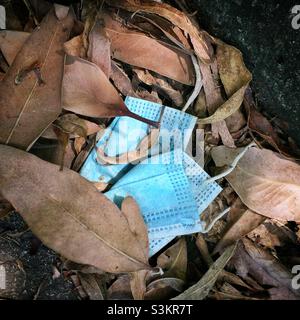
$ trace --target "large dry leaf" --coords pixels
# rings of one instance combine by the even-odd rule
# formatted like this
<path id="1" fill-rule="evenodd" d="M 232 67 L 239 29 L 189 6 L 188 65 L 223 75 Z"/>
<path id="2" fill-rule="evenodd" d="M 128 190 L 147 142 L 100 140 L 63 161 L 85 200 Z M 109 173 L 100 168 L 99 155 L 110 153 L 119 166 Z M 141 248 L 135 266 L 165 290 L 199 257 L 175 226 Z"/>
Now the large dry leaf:
<path id="1" fill-rule="evenodd" d="M 182 238 L 160 255 L 157 260 L 157 265 L 166 270 L 164 273 L 164 277 L 171 277 L 178 278 L 185 281 L 186 277 L 187 267 L 187 249 L 186 242 L 184 236 Z"/>
<path id="2" fill-rule="evenodd" d="M 71 11 L 65 19 L 59 21 L 55 14 L 55 10 L 51 10 L 41 23 L 40 27 L 35 30 L 27 40 L 17 55 L 8 71 L 0 84 L 0 142 L 16 146 L 23 149 L 28 149 L 32 144 L 41 134 L 57 117 L 61 111 L 61 86 L 63 74 L 63 65 L 64 61 L 63 44 L 67 39 L 73 24 L 73 15 Z"/>
<path id="3" fill-rule="evenodd" d="M 111 50 L 113 58 L 120 60 L 131 65 L 147 69 L 182 83 L 189 85 L 193 85 L 195 81 L 194 68 L 190 56 L 178 49 L 162 43 L 142 33 L 131 30 L 109 16 L 105 14 L 104 18 L 105 24 L 105 30 L 111 42 Z"/>
<path id="4" fill-rule="evenodd" d="M 209 47 L 204 38 L 203 34 L 192 22 L 187 15 L 173 7 L 167 4 L 163 3 L 159 3 L 155 1 L 127 0 L 123 1 L 111 0 L 106 0 L 107 3 L 116 7 L 121 8 L 133 12 L 144 12 L 156 14 L 168 20 L 188 34 L 190 38 L 197 56 L 204 62 L 209 62 L 211 58 L 210 53 Z"/>
<path id="5" fill-rule="evenodd" d="M 271 218 L 285 221 L 289 220 L 294 221 L 300 221 L 300 166 L 293 162 L 280 158 L 279 154 L 265 149 L 260 149 L 251 147 L 245 154 L 238 164 L 233 172 L 229 174 L 226 178 L 248 208 L 264 216 Z M 217 166 L 230 165 L 235 157 L 237 152 L 223 146 L 219 146 L 212 150 L 212 156 Z"/>
<path id="6" fill-rule="evenodd" d="M 97 191 L 93 185 L 76 173 L 68 169 L 60 172 L 57 166 L 39 159 L 32 155 L 11 147 L 0 145 L 1 154 L 0 165 L 0 192 L 18 211 L 35 234 L 48 246 L 69 259 L 79 263 L 91 265 L 108 272 L 127 272 L 150 268 L 148 264 L 148 256 L 145 256 L 145 246 L 143 242 L 145 238 L 139 238 L 137 231 L 138 225 L 133 231 L 127 219 L 117 207 L 103 195 Z"/>
<path id="7" fill-rule="evenodd" d="M 25 42 L 28 38 L 30 34 L 26 32 L 16 31 L 2 30 L 4 31 L 0 31 L 0 49 L 2 52 L 8 64 L 10 65 L 14 62 L 13 61 Z"/>
<path id="8" fill-rule="evenodd" d="M 68 56 L 66 60 L 65 71 L 63 82 L 63 109 L 86 116 L 100 118 L 107 118 L 119 116 L 129 116 L 154 126 L 158 125 L 157 123 L 141 117 L 133 113 L 128 109 L 116 90 L 110 82 L 102 70 L 95 64 L 77 57 Z"/>
<path id="9" fill-rule="evenodd" d="M 210 291 L 213 287 L 223 269 L 224 269 L 226 265 L 233 255 L 236 249 L 236 245 L 232 245 L 226 249 L 220 257 L 212 264 L 210 268 L 200 280 L 199 282 L 189 288 L 181 294 L 172 300 L 189 300 L 187 299 L 196 300 L 203 300 L 208 295 Z"/>

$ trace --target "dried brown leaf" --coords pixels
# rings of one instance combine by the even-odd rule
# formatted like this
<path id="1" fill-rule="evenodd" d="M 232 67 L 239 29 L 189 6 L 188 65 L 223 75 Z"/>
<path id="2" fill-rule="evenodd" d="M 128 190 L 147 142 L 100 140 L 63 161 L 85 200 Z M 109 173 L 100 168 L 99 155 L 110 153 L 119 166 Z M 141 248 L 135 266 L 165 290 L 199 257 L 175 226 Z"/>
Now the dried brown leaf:
<path id="1" fill-rule="evenodd" d="M 296 296 L 300 297 L 300 291 L 292 288 L 292 279 L 293 275 L 288 271 L 286 267 L 281 264 L 280 261 L 267 251 L 245 237 L 239 245 L 235 255 L 231 260 L 231 264 L 235 267 L 237 274 L 241 276 L 245 281 L 254 285 L 258 286 L 258 290 L 262 290 L 258 284 L 273 287 L 272 289 L 279 289 L 278 292 L 288 292 L 290 296 Z"/>
<path id="2" fill-rule="evenodd" d="M 185 284 L 183 280 L 175 278 L 161 278 L 163 279 L 158 279 L 150 283 L 147 287 L 147 291 L 145 294 L 145 300 L 165 300 L 169 299 L 179 293 L 183 291 L 184 287 Z"/>
<path id="3" fill-rule="evenodd" d="M 130 283 L 130 276 L 129 274 L 126 274 L 119 276 L 117 280 L 113 282 L 111 286 L 108 288 L 107 293 L 107 299 L 110 300 L 128 300 L 133 299 Z"/>
<path id="4" fill-rule="evenodd" d="M 172 100 L 176 106 L 182 106 L 183 102 L 183 97 L 180 91 L 175 89 L 164 79 L 160 77 L 154 76 L 149 72 L 149 71 L 141 69 L 135 68 L 133 70 L 137 75 L 140 81 L 141 81 L 147 84 L 147 85 L 155 87 L 158 90 L 164 94 Z"/>
<path id="5" fill-rule="evenodd" d="M 116 206 L 103 195 L 97 191 L 93 185 L 76 173 L 68 169 L 60 172 L 57 166 L 43 161 L 32 155 L 11 147 L 1 145 L 0 174 L 0 192 L 18 211 L 35 234 L 48 246 L 69 259 L 79 263 L 92 265 L 107 272 L 131 272 L 143 269 L 149 269 L 148 262 L 148 256 L 145 256 L 145 244 L 142 239 L 138 238 L 137 234 L 142 234 L 142 231 L 133 233 L 127 219 Z"/>
<path id="6" fill-rule="evenodd" d="M 249 148 L 232 173 L 225 177 L 237 193 L 248 208 L 264 216 L 275 219 L 282 220 L 300 221 L 300 166 L 293 162 L 280 158 L 279 154 L 265 149 Z M 219 146 L 212 150 L 212 156 L 217 166 L 230 165 L 237 154 L 240 150 L 232 150 L 223 146 Z"/>
<path id="7" fill-rule="evenodd" d="M 22 47 L 23 45 L 30 35 L 30 33 L 18 31 L 1 30 L 3 31 L 0 31 L 0 49 L 6 60 L 10 66 L 13 62 L 16 56 Z"/>
<path id="8" fill-rule="evenodd" d="M 111 73 L 111 58 L 110 41 L 106 34 L 104 29 L 102 20 L 97 19 L 92 29 L 89 34 L 89 45 L 87 55 L 88 59 L 102 69 L 105 75 L 109 78 Z"/>
<path id="9" fill-rule="evenodd" d="M 83 36 L 81 35 L 79 35 L 74 37 L 68 41 L 64 43 L 64 50 L 67 55 L 83 58 L 87 57 L 86 56 L 86 51 L 84 47 L 83 40 Z"/>
<path id="10" fill-rule="evenodd" d="M 131 273 L 130 285 L 132 293 L 134 300 L 144 300 L 144 296 L 146 292 L 146 278 L 149 272 L 149 270 L 141 270 Z"/>
<path id="11" fill-rule="evenodd" d="M 178 49 L 162 43 L 142 33 L 131 30 L 109 16 L 105 14 L 104 18 L 105 22 L 105 30 L 111 42 L 111 49 L 113 58 L 117 59 L 131 65 L 147 69 L 172 79 L 188 85 L 193 85 L 195 81 L 194 68 L 190 56 Z"/>
<path id="12" fill-rule="evenodd" d="M 158 257 L 157 261 L 157 265 L 165 270 L 163 277 L 168 277 L 177 278 L 185 281 L 186 277 L 187 267 L 187 249 L 186 242 L 184 237 L 183 237 L 164 252 Z"/>
<path id="13" fill-rule="evenodd" d="M 218 243 L 214 250 L 214 253 L 219 252 L 224 248 L 240 239 L 245 236 L 250 232 L 260 225 L 266 218 L 265 217 L 254 212 L 250 210 L 246 210 L 239 215 L 232 224 L 228 226 L 226 231 L 222 238 Z"/>
<path id="14" fill-rule="evenodd" d="M 214 262 L 210 268 L 200 280 L 199 282 L 189 288 L 181 294 L 172 300 L 185 300 L 189 299 L 194 300 L 202 300 L 207 297 L 210 291 L 213 287 L 218 278 L 218 277 L 226 265 L 233 255 L 236 249 L 236 245 L 232 245 L 226 249 L 220 257 Z"/>
<path id="15" fill-rule="evenodd" d="M 213 67 L 208 65 L 200 64 L 200 69 L 202 74 L 203 82 L 203 86 L 206 99 L 207 108 L 208 112 L 211 116 L 207 118 L 198 119 L 198 124 L 210 123 L 210 121 L 206 122 L 205 119 L 209 119 L 217 112 L 218 108 L 222 105 L 224 101 L 222 97 L 220 88 L 216 82 L 217 73 L 216 66 L 216 61 Z M 231 135 L 223 118 L 222 117 L 216 122 L 212 122 L 212 133 L 213 137 L 217 139 L 221 136 L 223 144 L 229 147 L 234 148 L 235 146 L 234 141 Z"/>
<path id="16" fill-rule="evenodd" d="M 106 0 L 107 4 L 133 12 L 144 12 L 156 14 L 168 20 L 181 29 L 189 35 L 195 51 L 198 57 L 204 62 L 208 62 L 211 60 L 210 51 L 207 43 L 202 32 L 194 25 L 187 15 L 173 7 L 167 4 L 163 3 L 159 3 L 152 1 L 130 0 L 122 1 L 110 0 Z"/>
<path id="17" fill-rule="evenodd" d="M 104 290 L 102 286 L 101 285 L 101 278 L 96 274 L 88 274 L 79 272 L 78 275 L 81 284 L 84 290 L 88 296 L 90 300 L 104 300 Z"/>
<path id="18" fill-rule="evenodd" d="M 91 117 L 102 118 L 108 118 L 118 116 L 129 116 L 154 126 L 158 125 L 157 123 L 141 117 L 129 111 L 122 99 L 119 95 L 102 70 L 96 65 L 80 58 L 68 56 L 65 67 L 65 73 L 63 81 L 63 109 L 79 114 Z"/>
<path id="19" fill-rule="evenodd" d="M 0 142 L 16 146 L 27 150 L 32 144 L 41 134 L 57 117 L 61 111 L 61 85 L 63 74 L 63 69 L 64 55 L 62 51 L 63 44 L 68 37 L 73 24 L 73 16 L 71 12 L 62 22 L 57 19 L 53 10 L 51 10 L 41 23 L 40 27 L 33 32 L 23 46 L 15 58 L 13 63 L 0 84 Z"/>

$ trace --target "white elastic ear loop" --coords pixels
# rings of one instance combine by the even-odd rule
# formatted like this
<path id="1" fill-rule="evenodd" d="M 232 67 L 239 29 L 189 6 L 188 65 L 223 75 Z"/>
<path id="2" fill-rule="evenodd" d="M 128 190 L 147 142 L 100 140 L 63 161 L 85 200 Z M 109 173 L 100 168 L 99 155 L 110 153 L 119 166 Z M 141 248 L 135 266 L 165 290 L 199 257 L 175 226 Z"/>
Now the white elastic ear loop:
<path id="1" fill-rule="evenodd" d="M 227 170 L 226 170 L 218 175 L 215 176 L 204 181 L 205 184 L 211 183 L 224 177 L 231 173 L 235 168 L 240 160 L 248 150 L 251 147 L 257 145 L 253 142 L 244 148 L 244 149 L 241 153 L 237 155 L 237 156 Z M 230 211 L 230 207 L 229 207 L 224 210 L 224 211 L 220 213 L 207 225 L 203 231 L 203 233 L 207 233 L 212 229 L 213 225 L 227 213 Z"/>
<path id="2" fill-rule="evenodd" d="M 160 267 L 156 267 L 152 270 L 151 271 L 151 276 L 160 275 L 161 277 L 164 273 L 163 269 Z M 158 271 L 156 272 L 153 270 L 158 269 Z"/>
<path id="3" fill-rule="evenodd" d="M 208 233 L 212 228 L 216 222 L 220 219 L 227 213 L 230 211 L 230 207 L 227 208 L 223 211 L 217 215 L 216 216 L 204 229 L 202 232 L 203 233 Z"/>
<path id="4" fill-rule="evenodd" d="M 219 174 L 204 181 L 205 184 L 207 184 L 223 178 L 232 172 L 235 168 L 240 160 L 248 150 L 251 147 L 257 145 L 253 142 L 244 148 L 244 150 L 239 154 L 238 154 L 234 160 L 230 166 L 229 164 L 229 168 L 223 172 Z"/>

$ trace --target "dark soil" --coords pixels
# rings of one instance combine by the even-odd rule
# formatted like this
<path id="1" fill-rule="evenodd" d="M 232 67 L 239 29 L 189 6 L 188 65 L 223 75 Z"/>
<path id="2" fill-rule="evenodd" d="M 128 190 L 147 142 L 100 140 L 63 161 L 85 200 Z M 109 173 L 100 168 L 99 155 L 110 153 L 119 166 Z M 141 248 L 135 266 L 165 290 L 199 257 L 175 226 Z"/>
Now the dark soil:
<path id="1" fill-rule="evenodd" d="M 300 2 L 295 0 L 269 0 L 265 1 L 253 0 L 192 0 L 191 11 L 198 10 L 197 16 L 202 27 L 210 33 L 226 42 L 235 46 L 242 51 L 246 64 L 253 75 L 252 87 L 255 91 L 259 106 L 271 116 L 286 121 L 289 127 L 287 131 L 294 140 L 300 145 L 300 134 L 299 130 L 300 120 L 300 61 L 299 57 L 300 47 L 300 29 L 294 30 L 291 25 L 293 17 L 292 8 Z"/>
<path id="2" fill-rule="evenodd" d="M 36 237 L 29 230 L 23 233 L 22 232 L 28 229 L 20 215 L 16 213 L 12 213 L 7 217 L 0 221 L 0 255 L 3 254 L 10 256 L 15 259 L 20 261 L 26 275 L 25 287 L 18 296 L 17 299 L 21 299 L 30 300 L 34 299 L 51 300 L 65 300 L 78 299 L 78 293 L 72 282 L 69 278 L 64 278 L 63 273 L 57 278 L 53 280 L 53 267 L 56 267 L 60 272 L 60 262 L 59 258 L 53 251 L 42 245 Z"/>

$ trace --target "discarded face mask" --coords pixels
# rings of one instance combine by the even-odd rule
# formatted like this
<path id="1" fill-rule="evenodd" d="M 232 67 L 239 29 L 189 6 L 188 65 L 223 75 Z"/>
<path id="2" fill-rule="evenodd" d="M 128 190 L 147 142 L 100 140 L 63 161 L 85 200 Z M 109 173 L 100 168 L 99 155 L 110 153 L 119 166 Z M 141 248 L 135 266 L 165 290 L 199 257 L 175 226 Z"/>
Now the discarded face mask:
<path id="1" fill-rule="evenodd" d="M 132 166 L 128 158 L 124 163 L 117 162 L 113 164 L 100 163 L 97 153 L 101 150 L 106 159 L 111 158 L 120 159 L 120 155 L 129 153 L 136 150 L 138 147 L 148 135 L 151 130 L 148 125 L 137 120 L 127 117 L 116 117 L 98 142 L 95 149 L 91 153 L 81 169 L 80 174 L 87 179 L 93 182 L 113 183 L 128 171 Z M 175 148 L 185 150 L 189 142 L 192 132 L 197 120 L 197 118 L 184 112 L 152 102 L 141 99 L 131 97 L 127 97 L 125 103 L 130 110 L 135 113 L 150 120 L 157 121 L 161 120 L 159 135 L 147 154 L 153 155 L 174 150 Z"/>
<path id="2" fill-rule="evenodd" d="M 191 158 L 184 152 L 180 148 L 176 150 L 154 156 L 144 160 L 138 164 L 119 180 L 112 187 L 105 195 L 119 206 L 126 196 L 131 196 L 135 199 L 139 206 L 145 222 L 148 228 L 148 233 L 150 245 L 150 256 L 156 253 L 176 236 L 200 232 L 204 232 L 206 227 L 200 219 L 201 214 L 222 190 L 217 183 L 213 182 L 207 183 L 203 182 L 209 178 L 207 173 Z"/>

